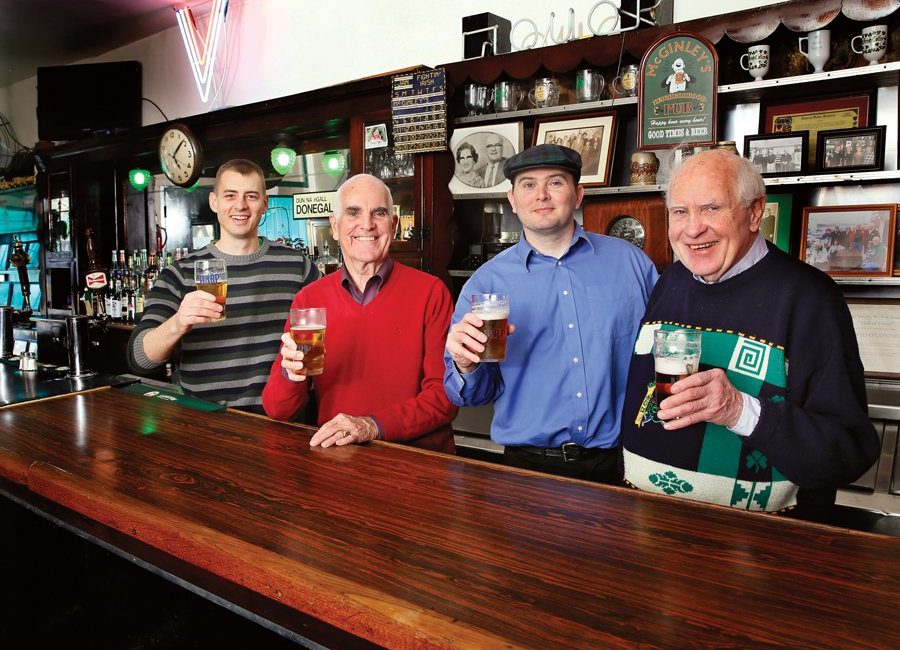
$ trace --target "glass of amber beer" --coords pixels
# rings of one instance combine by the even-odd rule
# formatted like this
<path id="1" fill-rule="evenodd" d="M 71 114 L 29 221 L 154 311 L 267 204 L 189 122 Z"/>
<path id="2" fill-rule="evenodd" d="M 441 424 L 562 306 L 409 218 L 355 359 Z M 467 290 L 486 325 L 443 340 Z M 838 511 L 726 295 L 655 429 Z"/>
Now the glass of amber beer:
<path id="1" fill-rule="evenodd" d="M 668 330 L 661 329 L 654 332 L 654 354 L 657 403 L 670 396 L 672 384 L 693 374 L 698 372 L 701 349 L 701 332 L 697 330 L 688 330 L 684 329 Z"/>
<path id="2" fill-rule="evenodd" d="M 304 355 L 303 362 L 305 374 L 311 376 L 322 374 L 324 367 L 325 346 L 326 308 L 291 308 L 290 313 L 290 333 L 298 348 Z"/>
<path id="3" fill-rule="evenodd" d="M 485 343 L 485 350 L 479 355 L 482 362 L 499 362 L 505 360 L 508 328 L 509 308 L 508 293 L 488 293 L 484 294 L 472 294 L 471 299 L 472 311 L 484 324 L 478 329 L 488 337 Z"/>
<path id="4" fill-rule="evenodd" d="M 194 262 L 194 275 L 196 288 L 211 294 L 215 297 L 216 303 L 222 305 L 223 309 L 221 315 L 213 320 L 214 323 L 225 319 L 225 311 L 227 288 L 227 273 L 225 260 L 213 259 L 198 260 Z"/>

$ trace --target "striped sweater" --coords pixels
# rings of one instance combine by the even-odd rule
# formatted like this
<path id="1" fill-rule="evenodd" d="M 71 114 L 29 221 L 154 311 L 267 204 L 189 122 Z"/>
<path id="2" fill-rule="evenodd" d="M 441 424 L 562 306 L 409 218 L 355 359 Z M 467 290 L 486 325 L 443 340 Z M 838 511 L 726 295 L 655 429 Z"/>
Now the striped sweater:
<path id="1" fill-rule="evenodd" d="M 195 326 L 181 341 L 180 352 L 173 355 L 180 383 L 186 394 L 233 407 L 251 407 L 261 405 L 261 393 L 266 383 L 271 365 L 279 350 L 279 342 L 293 297 L 305 285 L 318 278 L 318 272 L 307 256 L 298 251 L 261 238 L 260 248 L 253 254 L 238 256 L 224 254 L 212 244 L 181 259 L 161 272 L 147 299 L 143 316 L 131 336 L 128 347 L 129 364 L 133 371 L 142 374 L 161 366 L 148 359 L 144 351 L 143 338 L 151 329 L 156 328 L 176 313 L 184 295 L 194 290 L 193 266 L 194 260 L 216 258 L 225 259 L 228 273 L 228 289 L 225 321 Z"/>

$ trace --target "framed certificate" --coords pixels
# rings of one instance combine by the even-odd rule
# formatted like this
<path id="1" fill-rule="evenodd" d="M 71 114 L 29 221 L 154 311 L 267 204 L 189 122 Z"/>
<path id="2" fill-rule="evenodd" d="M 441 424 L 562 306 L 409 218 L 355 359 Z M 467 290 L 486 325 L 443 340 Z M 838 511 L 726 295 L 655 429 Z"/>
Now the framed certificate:
<path id="1" fill-rule="evenodd" d="M 851 96 L 798 102 L 786 104 L 770 104 L 762 106 L 760 112 L 761 119 L 760 133 L 781 133 L 803 131 L 809 131 L 808 139 L 809 143 L 808 162 L 814 166 L 816 158 L 817 133 L 822 130 L 845 129 L 867 126 L 870 122 L 870 107 L 872 103 L 870 93 Z"/>

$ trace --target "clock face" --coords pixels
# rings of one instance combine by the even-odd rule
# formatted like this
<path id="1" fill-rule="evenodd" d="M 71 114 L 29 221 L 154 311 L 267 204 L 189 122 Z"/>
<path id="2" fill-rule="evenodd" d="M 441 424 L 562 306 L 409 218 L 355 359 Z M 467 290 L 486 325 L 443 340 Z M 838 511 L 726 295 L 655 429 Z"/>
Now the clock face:
<path id="1" fill-rule="evenodd" d="M 189 187 L 194 184 L 200 175 L 201 167 L 201 149 L 198 141 L 186 127 L 180 126 L 172 126 L 163 133 L 159 145 L 159 154 L 162 170 L 169 180 L 178 186 Z"/>
<path id="2" fill-rule="evenodd" d="M 630 216 L 621 216 L 614 219 L 610 224 L 606 233 L 610 236 L 626 240 L 639 248 L 643 249 L 645 241 L 645 229 L 639 220 Z"/>

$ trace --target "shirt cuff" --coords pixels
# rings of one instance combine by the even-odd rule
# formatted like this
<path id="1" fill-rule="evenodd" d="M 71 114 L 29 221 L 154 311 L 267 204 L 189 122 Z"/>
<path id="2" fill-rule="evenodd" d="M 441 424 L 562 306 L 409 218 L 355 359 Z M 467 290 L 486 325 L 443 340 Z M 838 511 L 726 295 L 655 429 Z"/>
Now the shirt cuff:
<path id="1" fill-rule="evenodd" d="M 746 393 L 741 392 L 743 404 L 742 411 L 738 421 L 733 427 L 728 427 L 729 430 L 740 436 L 745 437 L 749 436 L 754 430 L 760 418 L 761 410 L 760 400 Z"/>
<path id="2" fill-rule="evenodd" d="M 377 434 L 376 439 L 381 441 L 385 440 L 385 435 L 384 430 L 381 424 L 375 416 L 369 416 L 375 424 L 377 428 Z"/>

